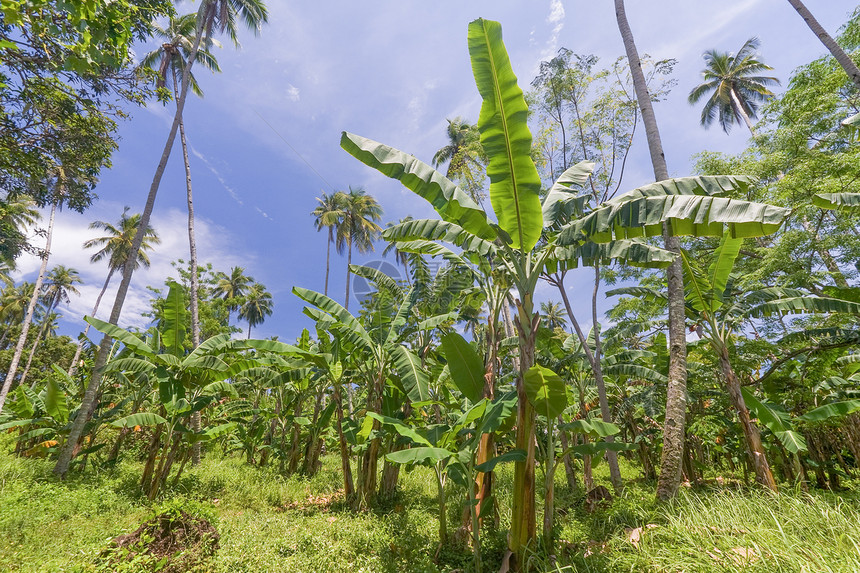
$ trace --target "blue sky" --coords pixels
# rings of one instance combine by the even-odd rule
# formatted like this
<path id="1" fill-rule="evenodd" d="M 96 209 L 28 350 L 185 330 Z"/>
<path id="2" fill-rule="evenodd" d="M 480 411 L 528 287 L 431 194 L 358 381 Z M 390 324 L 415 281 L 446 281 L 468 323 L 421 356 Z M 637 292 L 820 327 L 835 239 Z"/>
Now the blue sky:
<path id="1" fill-rule="evenodd" d="M 611 1 L 530 1 L 417 2 L 405 0 L 293 2 L 269 0 L 270 20 L 258 37 L 243 32 L 238 52 L 227 43 L 215 52 L 224 72 L 214 75 L 196 70 L 205 98 L 190 97 L 184 113 L 191 155 L 200 260 L 225 271 L 237 264 L 272 291 L 276 310 L 253 334 L 291 340 L 311 322 L 301 314 L 302 303 L 289 291 L 295 285 L 322 291 L 325 270 L 326 236 L 315 231 L 310 214 L 321 192 L 361 185 L 385 208 L 384 221 L 436 216 L 422 199 L 353 159 L 338 147 L 344 129 L 392 145 L 428 162 L 445 141 L 446 118 L 462 116 L 475 121 L 481 104 L 472 76 L 466 43 L 467 22 L 479 17 L 501 21 L 509 55 L 521 87 L 527 87 L 541 63 L 563 46 L 581 54 L 596 54 L 606 66 L 623 53 Z M 824 48 L 785 0 L 627 0 L 627 13 L 640 51 L 656 58 L 677 58 L 674 77 L 679 83 L 667 100 L 655 106 L 671 175 L 689 175 L 692 154 L 704 150 L 734 152 L 744 148 L 749 133 L 736 128 L 729 137 L 717 129 L 703 130 L 698 123 L 699 110 L 686 104 L 686 94 L 698 82 L 704 49 L 736 50 L 753 34 L 762 40 L 761 56 L 785 84 L 792 69 L 824 54 Z M 120 126 L 120 148 L 97 188 L 98 201 L 83 215 L 63 211 L 58 217 L 50 265 L 64 264 L 78 269 L 86 283 L 68 307 L 62 307 L 61 332 L 76 335 L 82 328 L 82 316 L 89 313 L 107 272 L 103 265 L 91 265 L 81 243 L 98 232 L 86 228 L 92 220 L 117 221 L 125 204 L 140 212 L 172 120 L 172 108 L 155 103 L 137 110 Z M 157 199 L 153 222 L 164 242 L 152 253 L 153 268 L 137 273 L 120 323 L 145 326 L 139 313 L 149 307 L 147 285 L 159 286 L 173 271 L 169 262 L 187 255 L 184 175 L 178 139 Z M 834 34 L 857 3 L 837 0 L 807 0 L 807 5 L 827 30 Z M 622 189 L 629 189 L 653 179 L 643 132 L 638 133 Z M 570 296 L 585 325 L 592 273 L 585 269 L 569 279 Z M 343 300 L 346 260 L 333 254 L 330 294 Z M 33 280 L 39 261 L 22 257 L 19 276 Z M 357 263 L 381 258 L 382 243 L 373 254 L 355 257 Z M 541 285 L 538 299 L 559 298 L 547 285 Z M 106 315 L 114 297 L 109 293 L 99 316 Z M 181 3 L 180 14 L 195 9 L 194 3 Z M 141 55 L 152 47 L 136 46 Z"/>

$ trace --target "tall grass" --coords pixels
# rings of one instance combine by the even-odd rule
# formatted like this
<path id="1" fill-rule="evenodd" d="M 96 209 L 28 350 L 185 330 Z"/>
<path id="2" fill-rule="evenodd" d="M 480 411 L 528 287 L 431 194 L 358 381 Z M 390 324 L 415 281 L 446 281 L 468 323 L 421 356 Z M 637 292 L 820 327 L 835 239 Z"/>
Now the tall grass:
<path id="1" fill-rule="evenodd" d="M 133 530 L 163 503 L 181 504 L 215 516 L 221 546 L 213 566 L 217 572 L 432 572 L 470 571 L 470 551 L 462 546 L 439 547 L 434 480 L 426 467 L 401 472 L 399 496 L 374 511 L 351 512 L 336 493 L 340 487 L 339 460 L 325 457 L 322 471 L 311 478 L 279 476 L 273 468 L 248 466 L 240 459 L 210 457 L 164 490 L 162 499 L 153 505 L 139 494 L 140 465 L 127 461 L 108 471 L 89 470 L 61 482 L 53 477 L 49 461 L 20 459 L 0 453 L 0 571 L 53 572 L 88 572 L 111 538 Z M 588 515 L 583 508 L 584 493 L 558 485 L 557 551 L 554 556 L 535 556 L 537 571 L 632 572 L 860 572 L 860 503 L 853 493 L 841 495 L 787 491 L 775 497 L 760 491 L 685 491 L 672 505 L 658 505 L 653 498 L 653 485 L 632 483 L 609 507 Z M 509 510 L 511 467 L 503 467 L 496 480 L 501 522 L 498 531 L 488 531 L 484 538 L 485 569 L 497 571 L 504 549 Z M 448 519 L 452 537 L 461 520 L 460 492 L 452 485 Z M 595 472 L 600 483 L 609 484 L 604 463 Z M 624 466 L 630 480 L 636 468 Z M 637 546 L 630 542 L 639 530 Z"/>

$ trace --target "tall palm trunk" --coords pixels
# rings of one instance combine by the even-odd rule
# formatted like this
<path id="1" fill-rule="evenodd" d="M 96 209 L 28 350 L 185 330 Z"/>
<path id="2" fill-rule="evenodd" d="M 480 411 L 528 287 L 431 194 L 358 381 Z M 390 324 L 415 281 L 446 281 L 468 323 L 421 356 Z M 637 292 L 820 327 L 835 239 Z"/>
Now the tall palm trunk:
<path id="1" fill-rule="evenodd" d="M 15 350 L 3 385 L 0 391 L 0 411 L 3 407 L 7 396 L 10 390 L 19 365 L 38 301 L 39 296 L 46 272 L 51 246 L 53 228 L 56 210 L 60 199 L 59 195 L 52 205 L 46 236 L 45 249 L 41 256 L 40 269 L 28 307 L 22 327 L 22 331 L 16 344 Z"/>
<path id="2" fill-rule="evenodd" d="M 101 302 L 103 296 L 115 271 L 115 268 L 111 267 L 101 290 L 94 305 L 91 316 L 95 317 Z M 77 345 L 76 351 L 69 368 L 68 373 L 70 377 L 74 376 L 76 371 L 82 350 L 84 341 L 82 338 Z M 83 338 L 85 339 L 91 326 L 88 323 L 83 333 Z"/>
<path id="3" fill-rule="evenodd" d="M 600 269 L 599 264 L 594 267 L 595 278 L 592 299 L 592 316 L 595 345 L 593 369 L 598 390 L 598 394 L 602 420 L 608 423 L 612 422 L 606 390 L 605 381 L 603 377 L 601 360 L 602 356 L 602 348 L 600 336 L 600 326 L 597 309 L 597 300 L 600 282 Z M 616 492 L 621 492 L 623 485 L 616 452 L 612 450 L 607 450 L 606 455 L 609 468 L 611 481 Z M 605 438 L 607 442 L 613 441 L 613 436 Z"/>
<path id="4" fill-rule="evenodd" d="M 190 259 L 189 265 L 190 279 L 190 303 L 192 350 L 197 348 L 200 343 L 200 332 L 198 294 L 199 284 L 197 268 L 197 252 L 194 228 L 194 214 L 191 173 L 183 118 L 180 116 L 179 127 L 180 139 L 186 178 L 186 188 L 188 215 L 188 228 Z M 191 415 L 191 429 L 197 433 L 201 430 L 201 413 L 197 411 Z M 199 441 L 192 446 L 192 467 L 200 463 L 201 446 Z M 174 96 L 178 99 L 177 78 L 176 68 L 173 67 Z"/>
<path id="5" fill-rule="evenodd" d="M 800 0 L 788 0 L 789 4 L 794 8 L 803 19 L 807 25 L 831 53 L 857 87 L 860 87 L 860 69 L 849 56 L 824 29 L 812 14 Z"/>
<path id="6" fill-rule="evenodd" d="M 348 263 L 347 267 L 346 288 L 345 305 L 345 309 L 348 310 L 350 295 L 351 258 L 352 250 L 352 242 L 350 237 L 348 248 Z"/>
<path id="7" fill-rule="evenodd" d="M 148 228 L 156 197 L 176 136 L 187 96 L 191 69 L 198 53 L 205 28 L 207 38 L 211 30 L 216 5 L 210 2 L 198 25 L 193 46 L 183 73 L 181 89 L 177 102 L 175 116 L 149 191 L 138 229 L 133 240 L 128 257 L 128 261 L 135 261 Z M 101 382 L 103 369 L 107 361 L 112 341 L 110 336 L 105 335 L 101 340 L 95 362 L 92 376 L 85 392 L 81 406 L 70 430 L 66 443 L 60 452 L 53 473 L 64 478 L 67 473 L 76 445 L 83 432 L 84 426 L 93 413 Z M 124 264 L 122 277 L 108 322 L 114 325 L 118 324 L 123 305 L 129 288 L 135 264 Z"/>
<path id="8" fill-rule="evenodd" d="M 667 269 L 670 360 L 667 390 L 667 402 L 664 426 L 664 440 L 660 474 L 656 494 L 659 500 L 667 500 L 675 496 L 680 485 L 684 443 L 686 400 L 686 345 L 683 270 L 679 255 Z M 617 22 L 624 45 L 645 130 L 656 181 L 667 180 L 669 176 L 656 119 L 641 64 L 626 14 L 623 0 L 614 0 Z M 680 240 L 669 235 L 668 226 L 664 225 L 664 243 L 667 250 L 680 254 Z"/>
<path id="9" fill-rule="evenodd" d="M 587 342 L 587 339 L 574 313 L 564 286 L 564 274 L 560 273 L 550 278 L 550 282 L 556 285 L 559 290 L 566 310 L 594 375 L 597 387 L 602 420 L 606 422 L 612 422 L 605 387 L 605 381 L 603 377 L 601 359 L 601 347 L 599 325 L 597 314 L 597 295 L 599 287 L 599 267 L 595 267 L 595 281 L 592 298 L 592 315 L 594 327 L 595 350 L 593 353 Z M 616 452 L 608 450 L 606 455 L 610 470 L 610 478 L 614 488 L 618 493 L 623 486 Z M 608 437 L 606 441 L 611 441 L 613 437 Z"/>
<path id="10" fill-rule="evenodd" d="M 58 302 L 56 298 L 52 300 L 47 309 L 38 333 L 32 344 L 25 367 L 22 373 L 19 381 L 19 385 L 24 385 L 32 364 L 33 359 L 37 349 L 44 336 L 50 321 L 51 315 L 56 307 Z"/>
<path id="11" fill-rule="evenodd" d="M 326 268 L 325 280 L 324 291 L 324 295 L 327 296 L 328 286 L 329 282 L 330 262 L 330 248 L 334 238 L 333 235 L 333 229 L 334 228 L 330 227 L 327 245 Z"/>

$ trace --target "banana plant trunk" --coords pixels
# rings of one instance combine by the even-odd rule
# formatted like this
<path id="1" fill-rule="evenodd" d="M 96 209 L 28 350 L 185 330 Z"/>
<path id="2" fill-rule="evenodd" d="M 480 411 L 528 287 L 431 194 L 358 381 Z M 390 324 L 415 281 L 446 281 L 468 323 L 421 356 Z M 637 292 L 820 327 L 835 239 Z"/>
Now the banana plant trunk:
<path id="1" fill-rule="evenodd" d="M 341 461 L 344 483 L 344 494 L 347 499 L 351 498 L 355 492 L 353 481 L 350 461 L 349 450 L 343 431 L 343 420 L 344 420 L 342 399 L 341 384 L 337 383 L 335 387 L 333 398 L 335 402 L 335 409 L 338 438 Z"/>
<path id="2" fill-rule="evenodd" d="M 149 225 L 156 198 L 180 123 L 190 82 L 190 72 L 199 51 L 200 43 L 204 35 L 209 38 L 217 4 L 211 1 L 206 6 L 205 11 L 197 27 L 195 39 L 183 71 L 180 95 L 176 103 L 176 110 L 173 122 L 151 185 L 141 217 L 139 226 L 129 250 L 128 261 L 136 261 L 140 247 Z M 62 477 L 66 475 L 78 441 L 83 433 L 84 426 L 92 414 L 98 396 L 104 368 L 107 361 L 113 339 L 106 334 L 101 340 L 95 362 L 92 376 L 85 392 L 83 400 L 69 433 L 66 443 L 60 453 L 53 471 L 55 475 Z M 135 264 L 128 264 L 123 267 L 122 279 L 118 289 L 109 319 L 110 324 L 117 325 L 131 281 Z"/>
<path id="3" fill-rule="evenodd" d="M 374 503 L 377 490 L 376 486 L 378 461 L 381 437 L 374 437 L 370 441 L 363 457 L 359 479 L 358 497 L 357 504 L 366 507 L 371 507 Z M 373 383 L 368 396 L 367 411 L 371 412 L 380 413 L 382 393 L 385 374 L 383 370 L 375 374 Z M 371 432 L 373 433 L 381 427 L 378 421 L 374 419 Z"/>
<path id="4" fill-rule="evenodd" d="M 657 498 L 665 501 L 676 496 L 680 485 L 684 443 L 686 404 L 686 344 L 683 269 L 679 255 L 667 269 L 667 277 L 669 306 L 668 310 L 670 358 L 667 388 L 667 400 L 664 427 L 664 440 L 660 474 L 656 494 Z M 641 112 L 656 182 L 668 179 L 669 175 L 655 114 L 633 35 L 626 14 L 624 0 L 614 0 L 617 21 L 627 57 L 638 104 Z M 666 249 L 680 255 L 680 243 L 679 238 L 671 236 L 670 229 L 664 224 L 664 241 Z"/>
<path id="5" fill-rule="evenodd" d="M 760 433 L 756 425 L 752 422 L 750 414 L 742 396 L 740 382 L 730 362 L 727 346 L 720 344 L 718 350 L 721 370 L 723 374 L 730 399 L 738 415 L 742 427 L 749 456 L 752 462 L 758 483 L 776 493 L 778 489 L 770 468 L 761 440 Z"/>
<path id="6" fill-rule="evenodd" d="M 539 324 L 539 317 L 533 313 L 532 293 L 521 293 L 522 301 L 517 301 L 518 314 L 515 320 L 519 341 L 519 371 L 516 384 L 518 399 L 517 426 L 515 447 L 526 452 L 526 460 L 515 463 L 511 527 L 509 537 L 509 549 L 515 556 L 518 570 L 525 570 L 526 553 L 529 549 L 534 550 L 534 543 L 536 539 L 536 511 L 535 494 L 536 488 L 535 465 L 535 411 L 526 394 L 524 377 L 526 372 L 535 364 L 535 353 L 536 335 Z"/>
<path id="7" fill-rule="evenodd" d="M 488 354 L 485 367 L 483 397 L 491 401 L 495 396 L 495 384 L 498 354 L 498 346 L 499 338 L 497 329 L 498 323 L 491 315 L 488 320 L 487 339 Z M 483 528 L 484 512 L 490 507 L 486 504 L 492 495 L 493 483 L 493 472 L 477 472 L 475 482 L 475 492 L 477 519 L 478 526 Z M 476 466 L 486 462 L 495 456 L 494 434 L 486 433 L 481 435 L 476 454 Z M 464 515 L 463 526 L 471 529 L 471 515 Z"/>

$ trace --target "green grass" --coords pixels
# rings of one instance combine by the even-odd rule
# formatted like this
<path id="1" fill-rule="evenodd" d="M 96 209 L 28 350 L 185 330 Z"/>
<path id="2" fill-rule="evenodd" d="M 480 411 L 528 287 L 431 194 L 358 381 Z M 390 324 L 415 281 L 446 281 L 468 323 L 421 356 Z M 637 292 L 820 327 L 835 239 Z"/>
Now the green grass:
<path id="1" fill-rule="evenodd" d="M 326 458 L 323 470 L 312 478 L 284 478 L 269 468 L 248 467 L 241 460 L 210 457 L 167 491 L 159 502 L 151 505 L 137 491 L 140 464 L 124 463 L 113 470 L 73 476 L 64 482 L 52 478 L 50 461 L 18 459 L 4 453 L 0 459 L 0 571 L 53 572 L 90 572 L 99 554 L 113 536 L 132 531 L 162 504 L 176 504 L 213 519 L 222 539 L 213 570 L 219 572 L 295 571 L 300 572 L 420 572 L 469 571 L 471 562 L 468 550 L 451 545 L 438 552 L 435 488 L 432 476 L 422 468 L 401 474 L 399 498 L 375 511 L 350 512 L 338 497 L 326 505 L 308 501 L 331 498 L 340 485 L 337 459 Z M 675 504 L 659 506 L 653 499 L 653 484 L 631 483 L 607 510 L 588 515 L 582 508 L 583 492 L 566 490 L 559 481 L 556 563 L 536 555 L 536 568 L 549 571 L 762 572 L 860 571 L 860 548 L 855 536 L 860 529 L 860 504 L 855 494 L 804 493 L 787 491 L 776 497 L 758 491 L 684 490 Z M 501 530 L 487 533 L 484 547 L 486 571 L 495 571 L 504 550 L 511 468 L 506 468 L 499 474 Z M 461 519 L 455 489 L 448 519 L 452 532 Z M 596 469 L 598 481 L 608 483 L 604 463 Z M 624 465 L 625 475 L 632 480 L 637 468 Z M 641 526 L 638 548 L 629 539 Z"/>

